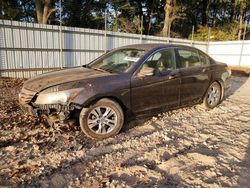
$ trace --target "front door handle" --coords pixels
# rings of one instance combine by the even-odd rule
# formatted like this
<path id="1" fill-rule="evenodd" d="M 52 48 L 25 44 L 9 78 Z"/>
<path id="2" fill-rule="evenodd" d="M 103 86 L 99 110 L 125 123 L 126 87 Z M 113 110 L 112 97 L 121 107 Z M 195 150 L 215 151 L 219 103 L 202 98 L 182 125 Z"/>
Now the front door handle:
<path id="1" fill-rule="evenodd" d="M 175 76 L 174 75 L 170 75 L 169 74 L 168 79 L 170 79 L 170 80 L 175 78 Z"/>
<path id="2" fill-rule="evenodd" d="M 181 75 L 178 73 L 173 73 L 175 74 L 170 74 L 166 77 L 169 79 L 173 79 L 178 77 L 179 76 Z"/>

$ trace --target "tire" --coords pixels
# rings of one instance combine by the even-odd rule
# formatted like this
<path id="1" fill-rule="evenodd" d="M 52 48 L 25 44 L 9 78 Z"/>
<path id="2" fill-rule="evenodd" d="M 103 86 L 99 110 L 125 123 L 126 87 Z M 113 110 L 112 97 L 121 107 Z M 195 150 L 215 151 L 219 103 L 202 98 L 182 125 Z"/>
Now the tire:
<path id="1" fill-rule="evenodd" d="M 89 137 L 93 139 L 99 140 L 106 139 L 106 138 L 114 136 L 119 133 L 124 123 L 124 114 L 122 109 L 120 105 L 116 102 L 112 100 L 106 98 L 98 101 L 94 104 L 92 105 L 88 108 L 83 108 L 80 114 L 79 118 L 81 130 Z"/>
<path id="2" fill-rule="evenodd" d="M 220 103 L 222 94 L 222 90 L 220 84 L 216 82 L 214 82 L 208 87 L 207 91 L 203 100 L 203 104 L 206 109 L 212 109 L 218 105 Z"/>

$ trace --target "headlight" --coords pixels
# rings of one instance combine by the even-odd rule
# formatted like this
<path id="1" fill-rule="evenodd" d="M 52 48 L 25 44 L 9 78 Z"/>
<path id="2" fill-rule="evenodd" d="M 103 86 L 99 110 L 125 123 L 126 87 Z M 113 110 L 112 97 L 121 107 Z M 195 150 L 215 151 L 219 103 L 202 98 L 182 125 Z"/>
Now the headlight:
<path id="1" fill-rule="evenodd" d="M 70 101 L 74 99 L 82 90 L 83 92 L 83 88 L 79 88 L 67 90 L 61 91 L 56 91 L 56 89 L 47 88 L 49 89 L 44 91 L 38 94 L 38 96 L 35 102 L 35 104 L 66 104 Z M 50 92 L 51 91 L 53 92 Z"/>

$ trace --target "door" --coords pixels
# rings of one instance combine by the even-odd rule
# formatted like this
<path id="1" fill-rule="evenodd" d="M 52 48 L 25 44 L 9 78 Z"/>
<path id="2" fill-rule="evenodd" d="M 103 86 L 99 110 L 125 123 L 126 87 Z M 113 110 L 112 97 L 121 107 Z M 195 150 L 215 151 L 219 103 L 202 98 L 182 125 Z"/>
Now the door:
<path id="1" fill-rule="evenodd" d="M 165 49 L 158 51 L 154 53 L 148 58 L 131 79 L 131 100 L 132 110 L 136 113 L 148 110 L 159 108 L 165 106 L 179 106 L 180 79 L 178 70 L 176 68 L 175 52 L 173 48 L 171 49 Z M 153 74 L 145 74 L 145 69 L 148 73 L 151 69 Z"/>
<path id="2" fill-rule="evenodd" d="M 210 78 L 209 69 L 209 60 L 203 55 L 198 52 L 198 50 L 186 48 L 178 48 L 180 49 L 176 50 L 177 54 L 177 65 L 180 71 L 181 77 L 181 82 L 180 97 L 181 105 L 196 103 L 201 100 L 208 86 Z"/>

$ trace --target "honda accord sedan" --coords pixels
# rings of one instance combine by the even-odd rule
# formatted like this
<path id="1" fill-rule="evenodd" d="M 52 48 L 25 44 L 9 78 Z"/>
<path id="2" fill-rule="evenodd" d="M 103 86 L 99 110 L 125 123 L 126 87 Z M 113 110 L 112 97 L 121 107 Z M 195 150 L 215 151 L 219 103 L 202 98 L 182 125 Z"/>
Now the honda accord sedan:
<path id="1" fill-rule="evenodd" d="M 204 107 L 211 109 L 218 105 L 223 98 L 224 92 L 230 85 L 230 77 L 231 73 L 226 64 L 217 62 L 202 51 L 192 47 L 177 45 L 155 44 L 140 44 L 136 45 L 129 45 L 115 49 L 103 55 L 86 65 L 81 66 L 48 73 L 40 75 L 26 81 L 19 95 L 19 101 L 22 108 L 37 117 L 46 116 L 48 121 L 66 123 L 72 120 L 78 121 L 82 130 L 88 137 L 100 140 L 116 135 L 124 125 L 125 117 L 129 117 L 132 115 L 149 114 L 161 110 L 168 110 L 189 105 L 203 103 Z"/>

